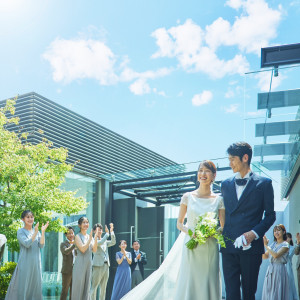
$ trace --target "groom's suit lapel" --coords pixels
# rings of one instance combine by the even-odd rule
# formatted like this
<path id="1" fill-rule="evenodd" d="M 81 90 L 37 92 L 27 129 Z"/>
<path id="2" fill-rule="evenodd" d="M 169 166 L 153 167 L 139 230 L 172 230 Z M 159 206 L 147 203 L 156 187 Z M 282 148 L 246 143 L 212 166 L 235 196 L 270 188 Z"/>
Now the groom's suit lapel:
<path id="1" fill-rule="evenodd" d="M 233 211 L 235 210 L 238 203 L 238 200 L 236 191 L 235 182 L 235 178 L 233 177 L 234 178 L 230 181 L 229 186 L 229 191 L 231 191 L 231 195 L 230 199 L 232 210 Z"/>
<path id="2" fill-rule="evenodd" d="M 246 201 L 248 196 L 255 187 L 256 185 L 256 181 L 254 179 L 254 173 L 250 178 L 248 183 L 241 196 L 237 203 L 235 210 L 239 207 Z M 235 191 L 236 193 L 236 190 Z"/>

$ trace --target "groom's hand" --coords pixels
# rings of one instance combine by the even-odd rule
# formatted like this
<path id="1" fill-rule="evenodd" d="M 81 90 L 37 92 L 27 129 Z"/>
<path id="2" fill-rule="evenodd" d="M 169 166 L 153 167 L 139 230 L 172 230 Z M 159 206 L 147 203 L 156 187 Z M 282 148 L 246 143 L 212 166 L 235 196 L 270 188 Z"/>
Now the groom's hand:
<path id="1" fill-rule="evenodd" d="M 243 234 L 244 235 L 247 242 L 247 245 L 251 245 L 250 244 L 256 237 L 256 235 L 251 231 L 249 231 Z"/>

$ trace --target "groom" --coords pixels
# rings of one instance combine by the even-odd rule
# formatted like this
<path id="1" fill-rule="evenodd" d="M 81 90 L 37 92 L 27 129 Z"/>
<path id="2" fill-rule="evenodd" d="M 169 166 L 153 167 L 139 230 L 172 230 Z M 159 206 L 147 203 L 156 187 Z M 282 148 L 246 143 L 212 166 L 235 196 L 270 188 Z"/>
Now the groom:
<path id="1" fill-rule="evenodd" d="M 221 248 L 222 255 L 223 269 L 226 292 L 226 300 L 241 300 L 240 285 L 242 288 L 243 300 L 255 300 L 259 270 L 262 260 L 262 254 L 264 253 L 263 236 L 273 224 L 276 218 L 274 210 L 274 194 L 271 180 L 253 173 L 250 168 L 250 164 L 252 156 L 252 148 L 248 143 L 242 142 L 231 144 L 227 150 L 229 157 L 230 166 L 236 175 L 223 181 L 221 189 L 224 200 L 225 208 L 225 224 L 223 232 L 226 242 L 226 248 Z"/>

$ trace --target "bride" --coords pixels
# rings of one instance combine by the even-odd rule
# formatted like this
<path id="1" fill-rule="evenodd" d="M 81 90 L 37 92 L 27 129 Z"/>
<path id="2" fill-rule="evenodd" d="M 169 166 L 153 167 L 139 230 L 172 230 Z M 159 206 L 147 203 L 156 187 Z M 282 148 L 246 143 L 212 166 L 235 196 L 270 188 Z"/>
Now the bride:
<path id="1" fill-rule="evenodd" d="M 211 186 L 216 176 L 216 168 L 213 162 L 207 160 L 200 163 L 198 171 L 198 180 L 200 184 L 199 188 L 191 192 L 185 193 L 181 199 L 177 227 L 182 232 L 179 236 L 161 266 L 145 280 L 122 298 L 122 300 L 131 300 L 133 299 L 146 300 L 221 300 L 221 281 L 219 265 L 219 255 L 218 246 L 215 239 L 209 238 L 205 244 L 199 245 L 193 250 L 188 250 L 185 244 L 190 238 L 188 234 L 188 229 L 194 230 L 199 216 L 207 212 L 216 212 L 219 216 L 221 228 L 224 226 L 225 216 L 225 210 L 222 198 L 211 191 Z M 184 224 L 185 215 L 188 223 Z"/>

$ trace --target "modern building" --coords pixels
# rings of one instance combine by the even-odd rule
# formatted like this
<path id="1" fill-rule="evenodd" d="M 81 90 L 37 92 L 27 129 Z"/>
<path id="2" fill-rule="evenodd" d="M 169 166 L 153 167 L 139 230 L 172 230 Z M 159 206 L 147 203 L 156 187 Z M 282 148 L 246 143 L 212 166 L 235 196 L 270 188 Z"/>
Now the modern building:
<path id="1" fill-rule="evenodd" d="M 76 163 L 73 171 L 67 174 L 65 182 L 62 187 L 67 190 L 78 190 L 77 196 L 83 196 L 89 204 L 88 208 L 77 215 L 69 216 L 61 216 L 65 225 L 72 225 L 76 227 L 77 221 L 81 215 L 87 215 L 91 223 L 101 222 L 102 224 L 115 223 L 117 241 L 126 237 L 127 241 L 137 238 L 137 225 L 142 220 L 147 221 L 148 236 L 160 236 L 160 249 L 163 249 L 162 241 L 164 236 L 164 209 L 160 209 L 155 223 L 153 219 L 153 209 L 147 203 L 125 195 L 118 196 L 114 201 L 110 195 L 111 187 L 110 183 L 116 180 L 141 177 L 163 176 L 183 169 L 174 162 L 68 109 L 36 93 L 31 93 L 21 95 L 17 98 L 15 115 L 21 119 L 18 126 L 9 127 L 10 130 L 28 132 L 28 142 L 36 144 L 44 137 L 53 142 L 53 147 L 63 147 L 68 149 L 68 155 L 67 162 Z M 60 293 L 61 280 L 60 271 L 62 260 L 59 247 L 63 239 L 63 233 L 46 233 L 46 245 L 42 253 L 43 285 L 43 292 L 45 299 L 55 299 Z M 146 271 L 148 274 L 158 266 L 163 257 L 161 251 L 157 257 L 154 255 Z M 17 254 L 5 251 L 5 260 L 17 260 Z M 111 280 L 112 282 L 116 264 L 113 258 Z M 111 252 L 112 258 L 118 250 L 117 245 Z M 155 225 L 160 228 L 149 226 L 148 222 Z M 111 281 L 107 295 L 110 295 Z M 0 105 L 4 105 L 5 99 Z M 118 198 L 123 198 L 121 202 Z"/>

